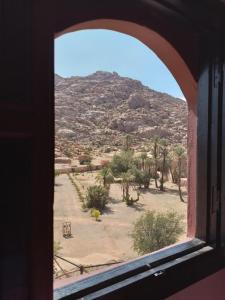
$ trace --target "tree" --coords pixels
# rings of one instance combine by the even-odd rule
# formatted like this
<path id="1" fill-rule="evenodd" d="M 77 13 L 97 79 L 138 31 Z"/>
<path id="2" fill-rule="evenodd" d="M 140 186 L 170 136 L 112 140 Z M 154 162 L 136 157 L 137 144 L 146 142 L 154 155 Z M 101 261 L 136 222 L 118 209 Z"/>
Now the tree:
<path id="1" fill-rule="evenodd" d="M 142 182 L 144 186 L 145 189 L 148 189 L 149 188 L 150 182 L 151 177 L 149 172 L 145 170 L 143 171 L 142 172 Z"/>
<path id="2" fill-rule="evenodd" d="M 129 151 L 131 147 L 132 139 L 130 135 L 126 135 L 124 145 L 124 151 Z"/>
<path id="3" fill-rule="evenodd" d="M 176 146 L 174 149 L 174 153 L 176 158 L 177 158 L 178 181 L 177 182 L 179 192 L 179 196 L 181 201 L 184 202 L 183 196 L 182 195 L 181 184 L 182 168 L 182 163 L 184 160 L 186 152 L 184 147 L 182 146 Z"/>
<path id="4" fill-rule="evenodd" d="M 132 173 L 134 176 L 134 182 L 139 185 L 139 188 L 143 187 L 142 186 L 143 184 L 144 188 L 149 188 L 150 180 L 151 177 L 148 171 L 144 170 L 141 170 L 135 167 L 132 168 Z"/>
<path id="5" fill-rule="evenodd" d="M 137 198 L 135 199 L 132 198 L 134 197 L 129 197 L 131 198 L 127 199 L 126 204 L 129 206 L 133 205 L 135 202 L 139 201 L 140 196 L 140 192 L 141 191 L 137 190 Z"/>
<path id="6" fill-rule="evenodd" d="M 108 189 L 110 188 L 110 184 L 113 183 L 114 179 L 114 177 L 113 177 L 111 169 L 107 167 L 105 167 L 99 171 L 96 177 L 96 180 L 101 183 L 102 183 L 104 188 Z"/>
<path id="7" fill-rule="evenodd" d="M 170 151 L 168 159 L 169 170 L 171 175 L 172 181 L 175 184 L 177 184 L 178 180 L 178 175 L 177 164 L 176 157 L 174 151 Z"/>
<path id="8" fill-rule="evenodd" d="M 84 203 L 86 208 L 94 208 L 100 210 L 100 211 L 104 209 L 108 201 L 108 191 L 103 187 L 98 185 L 94 185 L 89 187 L 88 187 L 85 200 Z"/>
<path id="9" fill-rule="evenodd" d="M 160 140 L 159 145 L 159 150 L 161 157 L 161 171 L 160 186 L 160 190 L 163 191 L 164 191 L 164 178 L 166 171 L 167 173 L 168 167 L 168 162 L 167 164 L 168 156 L 168 144 L 167 140 L 163 139 L 164 140 Z"/>
<path id="10" fill-rule="evenodd" d="M 131 236 L 133 240 L 133 247 L 135 251 L 139 254 L 146 254 L 150 252 L 155 251 L 162 248 L 175 243 L 180 235 L 184 232 L 183 224 L 182 220 L 183 216 L 174 211 L 168 211 L 164 213 L 160 212 L 151 211 L 147 211 L 134 223 L 134 227 Z"/>
<path id="11" fill-rule="evenodd" d="M 160 142 L 159 136 L 158 138 L 157 136 L 153 138 L 153 144 L 151 148 L 152 156 L 153 156 L 154 166 L 154 173 L 155 187 L 158 188 L 158 181 L 157 183 L 158 173 L 157 175 L 159 160 L 159 140 Z"/>
<path id="12" fill-rule="evenodd" d="M 132 173 L 134 177 L 134 181 L 139 187 L 140 188 L 142 187 L 143 181 L 143 171 L 142 171 L 135 166 L 132 169 Z"/>
<path id="13" fill-rule="evenodd" d="M 120 175 L 127 172 L 131 169 L 134 163 L 134 154 L 132 150 L 128 150 L 130 151 L 123 151 L 119 154 L 114 155 L 111 162 L 109 166 L 111 170 L 114 177 L 121 177 Z"/>
<path id="14" fill-rule="evenodd" d="M 140 155 L 141 163 L 141 167 L 143 171 L 145 168 L 145 162 L 147 158 L 147 153 L 146 152 L 142 152 Z"/>
<path id="15" fill-rule="evenodd" d="M 134 176 L 130 170 L 126 172 L 121 174 L 121 183 L 123 194 L 123 198 L 122 200 L 126 202 L 128 204 L 130 199 L 130 195 L 129 193 L 130 187 L 134 180 Z"/>
<path id="16" fill-rule="evenodd" d="M 146 170 L 151 178 L 152 176 L 152 167 L 154 167 L 154 164 L 153 159 L 148 157 L 145 162 L 145 172 Z"/>

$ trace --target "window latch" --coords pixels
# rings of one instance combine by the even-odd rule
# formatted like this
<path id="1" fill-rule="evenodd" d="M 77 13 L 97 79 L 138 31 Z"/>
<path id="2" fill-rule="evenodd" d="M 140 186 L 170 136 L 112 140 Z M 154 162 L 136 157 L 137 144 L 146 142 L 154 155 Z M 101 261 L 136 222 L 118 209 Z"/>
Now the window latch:
<path id="1" fill-rule="evenodd" d="M 166 271 L 165 270 L 161 270 L 156 272 L 153 274 L 156 278 L 157 277 L 164 275 Z"/>

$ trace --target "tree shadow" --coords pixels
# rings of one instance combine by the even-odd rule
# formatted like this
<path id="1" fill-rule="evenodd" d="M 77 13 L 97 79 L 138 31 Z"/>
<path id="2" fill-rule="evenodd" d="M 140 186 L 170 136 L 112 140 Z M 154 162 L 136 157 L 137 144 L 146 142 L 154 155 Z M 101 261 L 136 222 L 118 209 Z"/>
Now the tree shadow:
<path id="1" fill-rule="evenodd" d="M 179 190 L 177 189 L 169 188 L 165 188 L 165 192 L 170 193 L 168 194 L 178 195 L 179 197 Z M 187 196 L 187 191 L 182 191 L 182 196 L 186 196 L 185 197 Z"/>
<path id="2" fill-rule="evenodd" d="M 53 185 L 58 187 L 59 186 L 63 186 L 63 184 L 59 183 L 53 183 L 55 184 Z"/>
<path id="3" fill-rule="evenodd" d="M 114 210 L 112 210 L 112 208 L 108 206 L 106 206 L 102 212 L 102 215 L 107 215 L 114 214 Z"/>
<path id="4" fill-rule="evenodd" d="M 116 199 L 112 197 L 109 197 L 109 203 L 115 204 L 119 204 L 122 200 L 120 199 Z"/>
<path id="5" fill-rule="evenodd" d="M 127 206 L 134 209 L 137 211 L 145 211 L 144 205 L 145 206 L 144 204 L 139 202 L 134 202 L 136 203 L 132 203 L 134 204 Z"/>
<path id="6" fill-rule="evenodd" d="M 177 189 L 164 187 L 164 191 L 159 190 L 161 189 L 152 188 L 144 189 L 140 189 L 141 194 L 148 194 L 146 193 L 155 194 L 159 194 L 164 195 L 162 194 L 168 193 L 174 195 L 179 196 L 179 190 Z M 182 191 L 182 195 L 185 197 L 187 197 L 187 191 Z"/>
<path id="7" fill-rule="evenodd" d="M 160 189 L 152 188 L 142 189 L 144 188 L 140 189 L 141 194 L 148 194 L 146 193 L 155 194 L 162 194 L 166 192 L 162 191 L 158 190 Z"/>

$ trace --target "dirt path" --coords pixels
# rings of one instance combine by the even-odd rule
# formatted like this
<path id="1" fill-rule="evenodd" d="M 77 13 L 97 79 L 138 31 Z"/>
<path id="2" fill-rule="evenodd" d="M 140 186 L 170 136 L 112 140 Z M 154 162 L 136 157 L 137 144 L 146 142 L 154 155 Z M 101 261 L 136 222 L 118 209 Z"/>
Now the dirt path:
<path id="1" fill-rule="evenodd" d="M 76 217 L 80 215 L 80 209 L 81 205 L 80 205 L 79 201 L 77 201 L 78 197 L 77 193 L 73 186 L 72 186 L 70 181 L 68 180 L 68 176 L 65 174 L 63 174 L 57 177 L 56 178 L 55 191 L 54 212 L 54 216 L 55 220 L 60 219 L 68 218 L 69 219 Z"/>
<path id="2" fill-rule="evenodd" d="M 121 250 L 117 249 L 117 246 L 114 240 L 116 238 L 110 234 L 108 225 L 104 222 L 97 222 L 92 218 L 90 216 L 88 212 L 84 213 L 81 209 L 81 203 L 75 189 L 69 180 L 67 175 L 63 174 L 56 178 L 54 208 L 54 240 L 60 242 L 63 248 L 61 251 L 62 256 L 70 259 L 77 263 L 90 264 L 103 263 L 119 259 Z M 73 238 L 67 239 L 63 238 L 62 233 L 62 224 L 66 221 L 70 221 L 72 225 L 72 230 Z"/>
<path id="3" fill-rule="evenodd" d="M 180 201 L 177 191 L 177 187 L 167 183 L 167 192 L 162 193 L 154 189 L 153 184 L 149 191 L 143 192 L 138 203 L 132 207 L 128 207 L 121 200 L 121 188 L 119 184 L 112 184 L 110 191 L 110 195 L 112 200 L 107 206 L 105 213 L 101 217 L 101 222 L 97 222 L 90 216 L 89 212 L 83 212 L 81 208 L 81 203 L 75 188 L 71 183 L 66 174 L 56 177 L 54 210 L 55 214 L 54 221 L 54 240 L 60 242 L 63 248 L 61 251 L 62 256 L 70 259 L 76 263 L 87 264 L 94 264 L 107 263 L 113 260 L 125 260 L 137 257 L 137 253 L 132 250 L 132 242 L 130 235 L 135 220 L 147 210 L 164 211 L 171 208 L 184 215 L 184 223 L 186 223 L 187 205 Z M 95 183 L 95 172 L 82 174 L 76 177 L 82 190 L 85 191 L 88 185 Z M 71 221 L 73 238 L 67 239 L 63 238 L 62 233 L 62 224 L 66 221 Z M 185 233 L 181 238 L 185 239 Z"/>

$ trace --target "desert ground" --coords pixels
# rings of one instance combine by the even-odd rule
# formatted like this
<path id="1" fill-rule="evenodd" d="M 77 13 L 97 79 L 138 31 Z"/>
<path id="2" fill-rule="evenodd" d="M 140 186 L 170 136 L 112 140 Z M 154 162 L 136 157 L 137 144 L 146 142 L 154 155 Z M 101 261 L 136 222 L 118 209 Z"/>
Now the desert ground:
<path id="1" fill-rule="evenodd" d="M 139 255 L 132 249 L 132 240 L 130 236 L 135 220 L 143 213 L 148 210 L 164 211 L 168 209 L 173 209 L 183 215 L 184 228 L 186 229 L 187 209 L 187 204 L 180 201 L 177 186 L 169 182 L 165 183 L 166 192 L 161 192 L 154 188 L 154 182 L 152 181 L 149 189 L 141 192 L 140 200 L 132 206 L 128 206 L 121 200 L 122 194 L 120 184 L 116 183 L 112 184 L 110 190 L 110 200 L 105 210 L 101 216 L 99 222 L 90 216 L 90 212 L 82 210 L 82 204 L 75 188 L 72 184 L 67 174 L 63 174 L 56 177 L 55 182 L 54 217 L 54 240 L 61 243 L 62 249 L 59 251 L 61 256 L 75 263 L 85 265 L 92 265 L 108 263 L 114 261 L 126 261 Z M 72 175 L 79 187 L 84 196 L 88 186 L 95 183 L 96 172 L 87 172 L 77 175 Z M 67 221 L 71 222 L 72 230 L 72 237 L 67 239 L 62 236 L 62 224 Z M 186 237 L 186 233 L 179 238 L 183 241 Z M 136 197 L 136 192 L 133 191 L 133 196 Z M 68 263 L 66 268 L 69 268 Z"/>

